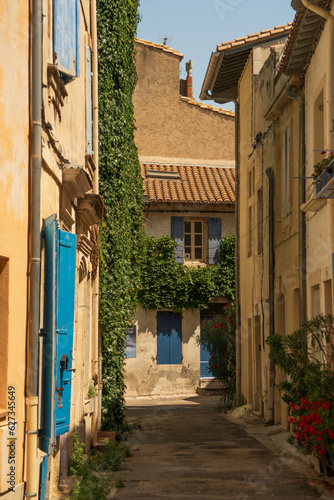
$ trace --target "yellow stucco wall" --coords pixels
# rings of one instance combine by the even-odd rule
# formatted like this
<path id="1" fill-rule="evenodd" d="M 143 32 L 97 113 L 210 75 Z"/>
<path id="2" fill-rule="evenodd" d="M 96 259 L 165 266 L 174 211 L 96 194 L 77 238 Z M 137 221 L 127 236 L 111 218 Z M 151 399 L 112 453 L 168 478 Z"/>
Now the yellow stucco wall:
<path id="1" fill-rule="evenodd" d="M 265 170 L 270 167 L 273 172 L 275 185 L 274 210 L 274 233 L 275 271 L 274 294 L 275 332 L 287 334 L 299 327 L 298 276 L 298 180 L 293 179 L 299 175 L 299 107 L 298 102 L 285 98 L 285 88 L 286 76 L 274 83 L 273 78 L 275 61 L 274 55 L 267 52 L 261 70 L 255 75 L 252 55 L 249 59 L 242 76 L 239 87 L 240 103 L 240 298 L 241 314 L 241 390 L 247 401 L 266 417 L 268 404 L 269 367 L 268 346 L 264 345 L 264 340 L 269 334 L 269 279 L 268 275 L 269 257 L 269 183 Z M 289 130 L 289 163 L 288 186 L 290 203 L 288 209 L 284 213 L 283 206 L 284 178 L 283 171 L 283 135 L 285 130 Z M 287 427 L 287 408 L 281 400 L 279 391 L 275 389 L 275 421 Z M 256 135 L 261 131 L 264 136 L 262 142 L 249 158 Z M 276 367 L 276 384 L 282 380 L 282 376 Z M 262 192 L 262 210 L 259 196 Z M 266 116 L 270 109 L 270 116 Z"/>
<path id="2" fill-rule="evenodd" d="M 333 70 L 333 61 L 329 61 L 330 50 L 329 45 L 333 42 L 329 38 L 329 27 L 326 23 L 318 44 L 312 57 L 305 79 L 306 119 L 306 176 L 311 176 L 313 172 L 313 165 L 322 157 L 316 149 L 333 150 L 334 145 L 333 141 L 332 120 L 330 113 L 330 107 L 333 91 L 330 87 L 330 74 Z M 326 314 L 332 313 L 333 307 L 333 277 L 332 256 L 334 248 L 334 200 L 325 200 L 318 212 L 307 212 L 306 216 L 307 232 L 307 309 L 308 317 L 311 318 L 318 312 Z M 311 180 L 307 180 L 307 199 L 314 193 L 314 186 Z M 322 110 L 318 108 L 317 99 L 321 91 L 323 91 L 323 97 Z M 321 141 L 315 132 L 319 127 L 323 127 L 323 136 Z M 314 290 L 318 287 L 318 300 L 314 300 Z"/>
<path id="3" fill-rule="evenodd" d="M 29 4 L 20 0 L 4 0 L 0 6 L 0 36 L 3 54 L 0 64 L 0 109 L 1 113 L 0 134 L 1 165 L 0 190 L 0 304 L 1 325 L 0 330 L 0 358 L 2 369 L 0 381 L 0 412 L 7 407 L 7 384 L 16 387 L 16 414 L 18 434 L 16 453 L 16 485 L 25 481 L 24 473 L 29 465 L 24 455 L 26 444 L 24 438 L 25 413 L 26 341 L 28 324 L 27 299 L 28 282 L 29 192 L 29 124 L 30 88 L 29 75 L 30 23 Z M 61 109 L 61 120 L 55 111 L 48 86 L 47 65 L 53 62 L 52 35 L 52 2 L 43 0 L 43 107 L 45 123 L 48 123 L 55 143 L 54 148 L 46 131 L 42 132 L 41 213 L 40 228 L 44 219 L 55 213 L 59 220 L 61 208 L 66 207 L 75 221 L 71 232 L 77 232 L 76 203 L 63 186 L 63 166 L 56 153 L 55 148 L 73 165 L 85 165 L 85 156 L 87 152 L 86 111 L 86 47 L 90 42 L 90 5 L 88 0 L 81 1 L 80 26 L 80 56 L 81 76 L 65 86 L 68 94 Z M 91 280 L 86 277 L 80 285 L 85 288 L 83 301 L 76 301 L 84 312 L 81 316 L 75 311 L 75 328 L 74 337 L 79 337 L 79 342 L 74 345 L 82 362 L 77 368 L 72 395 L 72 414 L 71 431 L 78 424 L 84 425 L 84 402 L 92 375 L 90 350 L 98 332 L 92 333 L 92 299 Z M 50 459 L 54 491 L 58 482 L 57 472 L 59 453 Z M 44 249 L 42 245 L 41 300 L 41 328 L 43 325 Z M 4 456 L 0 449 L 0 479 L 4 478 L 2 464 L 8 465 L 8 458 Z M 78 270 L 84 249 L 77 252 L 76 288 L 78 288 Z M 7 421 L 2 412 L 0 418 L 0 442 L 4 434 L 3 429 Z M 15 498 L 22 498 L 23 490 L 19 487 Z M 0 494 L 7 489 L 1 483 Z M 90 270 L 89 255 L 85 255 Z M 78 408 L 75 422 L 74 407 Z M 52 486 L 47 490 L 52 496 Z"/>
<path id="4" fill-rule="evenodd" d="M 29 18 L 28 4 L 22 0 L 4 0 L 0 6 L 0 36 L 2 51 L 0 66 L 0 110 L 1 114 L 0 133 L 1 166 L 0 189 L 0 261 L 8 259 L 5 269 L 0 270 L 1 291 L 0 306 L 8 300 L 8 322 L 2 333 L 2 345 L 7 350 L 0 355 L 4 361 L 0 377 L 1 393 L 1 409 L 7 409 L 7 385 L 13 385 L 16 389 L 15 414 L 18 424 L 18 437 L 16 451 L 16 484 L 23 482 L 24 396 L 25 387 L 26 351 L 27 277 L 28 236 L 28 159 L 29 109 L 28 104 L 29 88 L 28 84 Z M 3 317 L 0 321 L 6 323 L 7 318 Z M 5 472 L 1 466 L 0 477 Z M 3 275 L 8 271 L 8 276 Z"/>
<path id="5" fill-rule="evenodd" d="M 213 111 L 185 102 L 180 98 L 179 81 L 179 57 L 165 52 L 162 50 L 136 43 L 136 64 L 138 79 L 133 98 L 136 123 L 135 140 L 140 156 L 156 156 L 174 158 L 199 158 L 216 160 L 221 159 L 234 160 L 234 117 Z"/>
<path id="6" fill-rule="evenodd" d="M 195 392 L 199 382 L 200 374 L 200 351 L 195 338 L 200 334 L 200 311 L 196 309 L 193 313 L 189 310 L 183 311 L 182 316 L 182 364 L 164 365 L 157 365 L 157 332 L 156 328 L 157 322 L 157 311 L 146 311 L 140 308 L 136 316 L 137 326 L 136 357 L 126 359 L 126 396 L 131 397 L 151 395 L 184 394 Z"/>

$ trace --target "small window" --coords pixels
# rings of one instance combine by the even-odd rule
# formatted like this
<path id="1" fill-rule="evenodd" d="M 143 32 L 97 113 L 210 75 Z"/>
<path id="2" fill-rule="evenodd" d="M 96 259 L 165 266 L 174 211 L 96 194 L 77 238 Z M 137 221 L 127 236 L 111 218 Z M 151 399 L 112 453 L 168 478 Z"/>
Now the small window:
<path id="1" fill-rule="evenodd" d="M 194 220 L 195 221 L 184 221 L 185 254 L 185 260 L 203 260 L 203 222 Z"/>
<path id="2" fill-rule="evenodd" d="M 252 224 L 252 206 L 251 206 L 249 207 L 248 208 L 248 257 L 251 257 L 252 255 L 252 240 L 253 236 L 252 231 L 253 233 Z"/>
<path id="3" fill-rule="evenodd" d="M 288 216 L 290 212 L 290 164 L 289 160 L 290 154 L 289 144 L 290 140 L 289 134 L 289 130 L 285 130 L 283 134 L 283 218 Z"/>
<path id="4" fill-rule="evenodd" d="M 132 326 L 128 328 L 125 338 L 125 353 L 124 353 L 127 358 L 135 358 L 136 356 L 136 326 Z"/>
<path id="5" fill-rule="evenodd" d="M 57 66 L 64 80 L 69 81 L 71 78 L 80 76 L 80 0 L 54 0 L 53 17 L 53 44 L 54 62 Z"/>

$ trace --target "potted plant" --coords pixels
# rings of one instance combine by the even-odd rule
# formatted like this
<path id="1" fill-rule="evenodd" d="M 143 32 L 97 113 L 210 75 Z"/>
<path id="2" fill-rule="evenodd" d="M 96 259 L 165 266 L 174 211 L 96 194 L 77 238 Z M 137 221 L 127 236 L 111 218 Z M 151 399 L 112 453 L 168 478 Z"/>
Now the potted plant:
<path id="1" fill-rule="evenodd" d="M 94 405 L 95 399 L 95 398 L 98 394 L 93 385 L 94 384 L 90 384 L 89 387 L 87 394 L 87 399 L 84 400 L 84 402 L 85 414 L 89 414 L 94 413 L 95 403 Z"/>
<path id="2" fill-rule="evenodd" d="M 313 177 L 316 188 L 316 194 L 318 194 L 322 188 L 326 185 L 333 176 L 334 166 L 334 151 L 329 152 L 328 157 L 325 157 L 327 151 L 323 151 L 320 153 L 324 156 L 321 161 L 314 165 L 312 177 Z"/>

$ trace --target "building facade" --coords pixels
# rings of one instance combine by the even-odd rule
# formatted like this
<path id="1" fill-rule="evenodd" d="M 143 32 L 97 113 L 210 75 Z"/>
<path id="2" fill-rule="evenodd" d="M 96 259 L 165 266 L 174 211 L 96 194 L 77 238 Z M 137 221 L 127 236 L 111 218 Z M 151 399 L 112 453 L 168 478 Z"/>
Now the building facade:
<path id="1" fill-rule="evenodd" d="M 239 113 L 239 140 L 236 187 L 238 219 L 237 235 L 240 315 L 240 346 L 238 364 L 239 390 L 261 415 L 288 428 L 288 411 L 276 386 L 284 377 L 269 359 L 269 349 L 264 340 L 275 332 L 284 336 L 300 328 L 304 320 L 313 318 L 319 314 L 333 314 L 333 288 L 332 173 L 330 167 L 317 179 L 316 165 L 323 158 L 331 156 L 333 148 L 333 11 L 332 2 L 321 3 L 295 0 L 291 4 L 297 11 L 293 23 L 220 45 L 219 75 L 212 55 L 200 97 L 208 99 L 210 89 L 216 101 L 227 102 L 232 98 L 236 100 Z M 233 64 L 240 69 L 232 84 L 229 74 Z M 252 285 L 246 290 L 246 282 Z"/>
<path id="2" fill-rule="evenodd" d="M 146 203 L 145 210 L 145 229 L 148 236 L 155 237 L 170 236 L 177 242 L 176 261 L 191 266 L 215 265 L 213 256 L 217 251 L 222 237 L 234 234 L 234 113 L 200 103 L 192 97 L 191 78 L 192 62 L 187 63 L 187 79 L 180 81 L 180 62 L 184 56 L 167 46 L 136 39 L 136 64 L 138 80 L 133 99 L 136 124 L 135 140 L 140 158 Z M 136 325 L 130 329 L 129 342 L 132 346 L 127 349 L 125 379 L 127 396 L 162 395 L 181 393 L 194 393 L 199 386 L 213 383 L 206 369 L 208 362 L 208 355 L 202 352 L 197 340 L 205 311 L 195 310 L 184 310 L 181 314 L 166 309 L 156 310 L 146 310 L 140 306 L 136 319 Z M 226 299 L 217 296 L 210 307 L 219 311 Z"/>
<path id="3" fill-rule="evenodd" d="M 4 368 L 1 375 L 0 470 L 0 491 L 3 497 L 22 499 L 26 495 L 42 499 L 56 497 L 67 474 L 67 460 L 72 447 L 71 436 L 76 431 L 88 449 L 96 438 L 100 420 L 100 398 L 94 396 L 101 390 L 98 326 L 98 225 L 105 213 L 103 202 L 98 193 L 96 12 L 94 2 L 32 1 L 32 13 L 24 1 L 4 2 L 1 19 L 1 36 L 5 55 L 1 64 L 1 105 L 3 113 L 0 136 L 3 159 L 0 186 L 2 215 L 0 256 L 1 318 L 1 358 Z M 16 437 L 12 450 L 6 447 L 13 431 Z"/>

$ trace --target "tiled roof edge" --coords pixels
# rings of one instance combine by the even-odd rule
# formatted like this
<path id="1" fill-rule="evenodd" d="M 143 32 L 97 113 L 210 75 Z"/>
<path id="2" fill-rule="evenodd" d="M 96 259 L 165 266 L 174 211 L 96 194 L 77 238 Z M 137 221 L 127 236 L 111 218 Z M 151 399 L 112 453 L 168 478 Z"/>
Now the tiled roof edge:
<path id="1" fill-rule="evenodd" d="M 256 33 L 247 35 L 247 36 L 235 39 L 230 41 L 224 42 L 218 45 L 217 46 L 217 51 L 220 52 L 228 49 L 232 49 L 235 47 L 245 46 L 249 43 L 253 44 L 256 39 L 260 42 L 262 42 L 268 38 L 269 39 L 274 36 L 281 34 L 289 33 L 291 29 L 293 23 L 288 23 L 284 25 L 277 26 L 272 29 L 266 30 Z"/>
<path id="2" fill-rule="evenodd" d="M 186 97 L 184 96 L 180 96 L 181 100 L 188 103 L 188 104 L 195 105 L 203 109 L 205 109 L 216 112 L 220 114 L 222 114 L 226 116 L 235 117 L 235 113 L 233 111 L 227 110 L 221 109 L 223 108 L 214 107 L 208 104 L 202 103 L 204 102 L 199 102 L 191 98 Z"/>
<path id="3" fill-rule="evenodd" d="M 151 42 L 146 40 L 140 39 L 135 37 L 135 43 L 139 43 L 139 44 L 158 49 L 176 56 L 182 60 L 184 56 L 183 54 L 178 51 L 177 51 L 170 47 L 165 45 Z"/>

